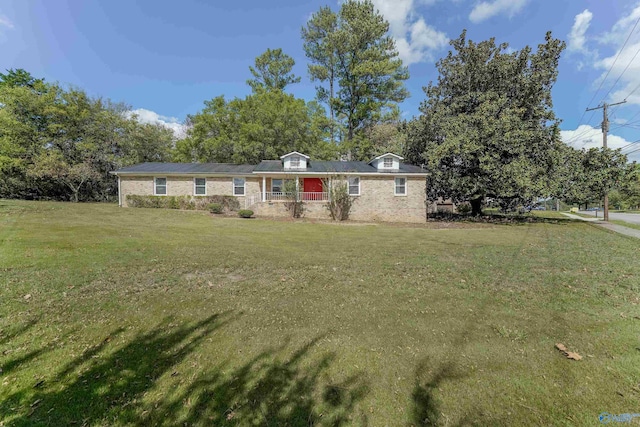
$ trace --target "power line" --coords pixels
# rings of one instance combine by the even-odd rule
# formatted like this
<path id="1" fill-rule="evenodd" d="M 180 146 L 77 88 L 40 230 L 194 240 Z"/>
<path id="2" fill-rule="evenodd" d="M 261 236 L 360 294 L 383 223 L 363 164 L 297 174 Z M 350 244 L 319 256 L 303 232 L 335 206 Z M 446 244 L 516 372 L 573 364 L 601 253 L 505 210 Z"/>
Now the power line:
<path id="1" fill-rule="evenodd" d="M 634 141 L 620 148 L 621 151 L 639 142 L 640 142 L 640 138 L 639 140 Z"/>
<path id="2" fill-rule="evenodd" d="M 603 100 L 608 96 L 615 87 L 621 78 L 627 70 L 631 65 L 638 54 L 640 54 L 640 48 L 639 48 L 634 55 L 622 72 L 618 77 L 611 88 L 610 88 L 608 92 L 604 95 Z"/>
<path id="3" fill-rule="evenodd" d="M 603 85 L 613 68 L 632 35 L 636 28 L 640 22 L 640 18 L 639 17 L 626 39 L 620 50 L 618 51 L 614 60 L 606 74 L 604 78 L 601 82 L 600 85 L 594 94 L 589 104 L 593 101 L 600 89 Z"/>
<path id="4" fill-rule="evenodd" d="M 633 27 L 619 51 L 617 53 L 615 58 L 613 62 L 609 68 L 604 78 L 600 83 L 597 89 L 588 103 L 590 106 L 602 87 L 616 63 L 622 52 L 626 46 L 629 40 L 633 34 L 636 28 L 640 22 L 640 17 L 636 21 Z M 567 143 L 568 144 L 573 142 L 586 133 L 590 132 L 590 129 L 580 134 L 571 138 Z M 588 109 L 583 112 L 583 113 L 579 121 L 579 123 L 576 129 L 580 127 Z M 594 111 L 587 122 L 588 125 L 592 121 L 595 111 Z M 614 85 L 607 94 L 615 87 L 615 82 Z M 587 144 L 584 142 L 583 147 Z M 632 93 L 636 91 L 637 87 Z"/>
<path id="5" fill-rule="evenodd" d="M 632 93 L 630 93 L 624 98 L 627 99 L 632 95 L 633 95 L 633 93 L 639 89 L 640 89 L 640 83 L 637 87 L 630 92 Z"/>
<path id="6" fill-rule="evenodd" d="M 626 153 L 621 153 L 623 154 L 629 156 L 627 155 L 633 154 L 637 152 L 640 152 L 640 148 L 635 148 L 635 149 Z M 635 141 L 631 144 L 635 144 L 639 142 L 640 142 L 640 140 L 636 140 L 638 141 Z"/>

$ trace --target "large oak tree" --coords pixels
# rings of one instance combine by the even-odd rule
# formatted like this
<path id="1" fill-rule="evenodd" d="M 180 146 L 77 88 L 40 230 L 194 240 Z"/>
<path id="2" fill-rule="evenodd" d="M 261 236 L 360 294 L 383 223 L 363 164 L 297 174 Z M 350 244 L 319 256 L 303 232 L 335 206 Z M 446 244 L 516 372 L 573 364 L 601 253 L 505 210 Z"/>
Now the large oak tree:
<path id="1" fill-rule="evenodd" d="M 428 198 L 433 201 L 440 197 L 457 201 L 470 201 L 475 215 L 480 214 L 482 201 L 488 197 L 496 200 L 506 212 L 521 204 L 526 204 L 552 191 L 547 175 L 554 162 L 554 155 L 562 146 L 559 135 L 559 121 L 553 111 L 551 91 L 557 77 L 558 60 L 566 44 L 548 33 L 536 51 L 527 46 L 519 50 L 509 50 L 506 43 L 498 44 L 492 39 L 478 43 L 468 40 L 464 31 L 460 37 L 450 42 L 453 50 L 436 64 L 439 74 L 437 82 L 431 82 L 424 88 L 427 98 L 421 105 L 422 115 L 413 123 L 408 152 L 412 155 L 413 162 L 425 162 L 431 174 Z"/>

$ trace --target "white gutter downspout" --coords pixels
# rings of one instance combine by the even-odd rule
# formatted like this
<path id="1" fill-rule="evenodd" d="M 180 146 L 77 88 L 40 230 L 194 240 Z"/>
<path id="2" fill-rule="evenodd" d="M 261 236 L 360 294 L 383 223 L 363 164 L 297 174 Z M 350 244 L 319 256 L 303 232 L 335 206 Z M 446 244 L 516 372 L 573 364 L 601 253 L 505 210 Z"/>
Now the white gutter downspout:
<path id="1" fill-rule="evenodd" d="M 118 197 L 119 207 L 122 207 L 122 200 L 121 189 L 121 185 L 120 176 L 118 176 Z"/>

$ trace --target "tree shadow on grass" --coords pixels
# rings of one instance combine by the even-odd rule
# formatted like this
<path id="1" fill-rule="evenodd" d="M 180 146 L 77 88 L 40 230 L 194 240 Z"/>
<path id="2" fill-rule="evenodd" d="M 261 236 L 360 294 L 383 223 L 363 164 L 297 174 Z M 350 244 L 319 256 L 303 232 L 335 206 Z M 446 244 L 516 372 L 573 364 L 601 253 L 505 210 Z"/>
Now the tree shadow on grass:
<path id="1" fill-rule="evenodd" d="M 111 343 L 123 330 L 115 330 L 105 339 L 65 365 L 53 378 L 47 378 L 45 385 L 38 389 L 23 388 L 0 403 L 0 414 L 8 419 L 10 424 L 16 426 L 39 425 L 68 425 L 125 424 L 136 419 L 137 400 L 154 385 L 157 379 L 197 348 L 202 341 L 230 320 L 227 315 L 213 315 L 199 322 L 182 326 L 175 326 L 167 319 L 150 331 L 136 336 L 122 347 L 110 352 Z"/>
<path id="2" fill-rule="evenodd" d="M 369 386 L 359 373 L 336 383 L 326 383 L 324 374 L 336 357 L 331 353 L 314 359 L 309 353 L 320 338 L 316 338 L 291 354 L 287 354 L 285 346 L 264 351 L 240 367 L 227 370 L 224 364 L 209 372 L 203 373 L 181 393 L 145 412 L 144 416 L 138 420 L 138 424 L 161 425 L 220 425 L 305 426 L 324 425 L 337 426 L 354 423 L 359 418 L 359 424 L 366 425 L 367 419 L 364 413 L 354 414 L 358 402 L 366 396 Z"/>
<path id="3" fill-rule="evenodd" d="M 476 309 L 476 317 L 469 317 L 460 331 L 453 340 L 452 347 L 448 352 L 449 356 L 443 361 L 439 363 L 434 363 L 428 358 L 423 359 L 417 366 L 414 374 L 415 382 L 411 397 L 409 426 L 426 426 L 445 425 L 468 426 L 503 425 L 510 425 L 508 421 L 500 419 L 498 415 L 485 413 L 476 404 L 472 404 L 472 410 L 467 409 L 455 422 L 449 419 L 442 420 L 441 402 L 436 396 L 447 383 L 469 377 L 473 374 L 454 358 L 458 354 L 463 354 L 466 347 L 471 343 L 481 324 L 476 320 L 484 318 L 483 313 L 491 309 L 492 297 L 486 296 Z M 486 387 L 482 383 L 477 387 Z M 513 253 L 519 253 L 519 249 Z"/>
<path id="4" fill-rule="evenodd" d="M 548 217 L 536 216 L 528 214 L 521 215 L 513 214 L 502 214 L 498 213 L 486 214 L 476 217 L 464 214 L 442 212 L 440 213 L 430 213 L 428 217 L 428 222 L 451 222 L 474 223 L 482 223 L 500 225 L 515 225 L 538 224 L 545 224 L 566 225 L 582 221 L 567 217 Z"/>
<path id="5" fill-rule="evenodd" d="M 36 317 L 21 325 L 17 327 L 10 331 L 0 330 L 0 345 L 6 344 L 15 339 L 19 336 L 25 334 L 39 322 L 40 317 Z"/>
<path id="6" fill-rule="evenodd" d="M 440 416 L 439 405 L 434 395 L 434 391 L 438 389 L 442 382 L 462 377 L 461 375 L 455 372 L 454 363 L 447 362 L 441 366 L 433 373 L 428 370 L 428 360 L 424 360 L 417 367 L 415 373 L 415 384 L 412 393 L 412 400 L 411 415 L 412 425 L 421 426 L 437 425 Z"/>
<path id="7" fill-rule="evenodd" d="M 315 355 L 310 352 L 320 338 L 315 339 L 291 353 L 285 346 L 266 350 L 240 366 L 224 363 L 190 376 L 176 372 L 179 364 L 192 353 L 200 351 L 200 345 L 234 318 L 226 313 L 212 316 L 198 322 L 181 325 L 167 319 L 147 332 L 138 334 L 121 345 L 117 344 L 124 329 L 114 330 L 109 336 L 63 366 L 58 373 L 35 387 L 29 384 L 0 402 L 0 421 L 13 426 L 50 425 L 54 426 L 71 425 L 257 425 L 278 426 L 341 425 L 352 422 L 356 405 L 367 393 L 367 386 L 358 374 L 336 383 L 328 382 L 326 372 L 335 358 L 334 354 Z"/>

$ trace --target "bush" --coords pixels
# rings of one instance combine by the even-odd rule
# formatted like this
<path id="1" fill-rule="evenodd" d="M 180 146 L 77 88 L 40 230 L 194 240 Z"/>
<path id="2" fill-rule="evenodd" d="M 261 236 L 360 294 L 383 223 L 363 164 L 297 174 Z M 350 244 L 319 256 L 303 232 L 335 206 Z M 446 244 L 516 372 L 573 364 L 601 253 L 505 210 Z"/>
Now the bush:
<path id="1" fill-rule="evenodd" d="M 347 220 L 349 217 L 350 210 L 352 206 L 354 198 L 348 194 L 348 184 L 345 182 L 335 182 L 330 186 L 329 201 L 326 205 L 332 219 L 340 221 Z"/>
<path id="2" fill-rule="evenodd" d="M 298 198 L 299 193 L 294 180 L 289 180 L 285 182 L 284 189 L 284 193 L 286 197 L 284 205 L 287 210 L 290 214 L 292 218 L 300 218 L 304 215 L 305 207 L 304 202 Z"/>
<path id="3" fill-rule="evenodd" d="M 223 209 L 224 209 L 223 205 L 219 203 L 213 203 L 209 204 L 209 211 L 214 214 L 219 214 L 223 213 Z"/>
<path id="4" fill-rule="evenodd" d="M 238 214 L 241 218 L 250 218 L 253 216 L 254 212 L 251 210 L 240 210 L 239 209 Z"/>
<path id="5" fill-rule="evenodd" d="M 220 204 L 223 210 L 231 211 L 235 211 L 240 208 L 240 204 L 236 197 L 225 195 L 201 196 L 154 196 L 126 195 L 127 205 L 131 207 L 148 208 L 182 209 L 185 210 L 210 210 L 210 204 Z"/>
<path id="6" fill-rule="evenodd" d="M 458 213 L 463 214 L 469 214 L 471 211 L 472 210 L 470 204 L 466 203 L 462 203 L 456 207 Z"/>

